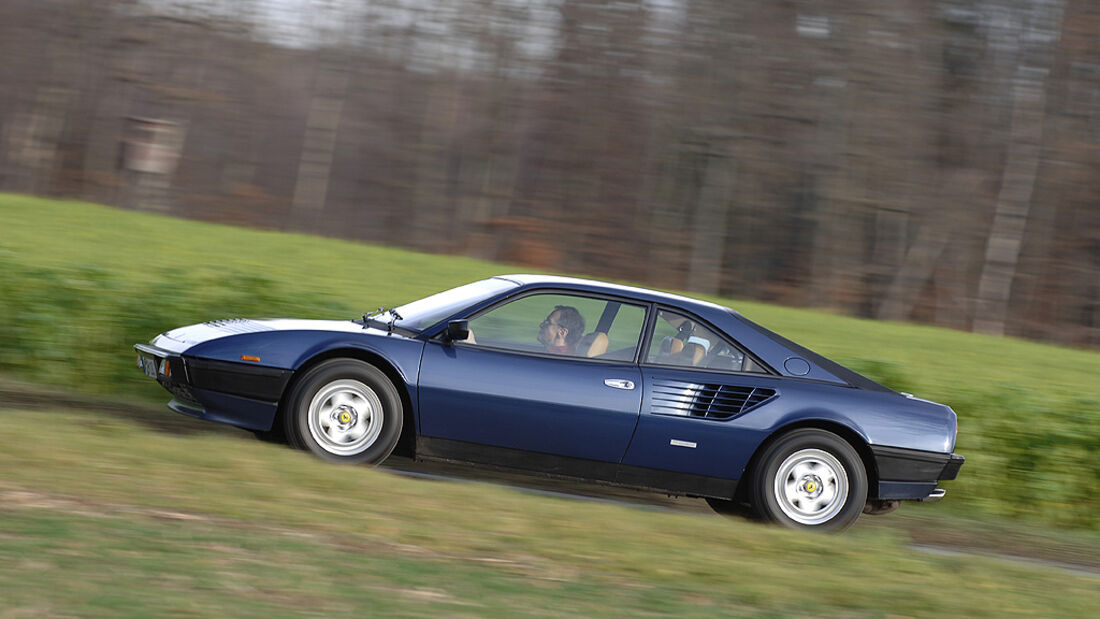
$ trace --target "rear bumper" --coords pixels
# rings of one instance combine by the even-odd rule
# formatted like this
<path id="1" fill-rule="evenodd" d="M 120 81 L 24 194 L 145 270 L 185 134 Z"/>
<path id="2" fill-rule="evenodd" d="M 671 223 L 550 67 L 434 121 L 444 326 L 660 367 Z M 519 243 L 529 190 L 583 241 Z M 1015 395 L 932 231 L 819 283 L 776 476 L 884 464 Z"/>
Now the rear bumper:
<path id="1" fill-rule="evenodd" d="M 151 345 L 138 344 L 134 347 L 138 355 L 138 365 L 149 375 L 149 368 L 155 368 L 155 380 L 174 396 L 168 405 L 171 410 L 188 416 L 253 430 L 269 430 L 272 426 L 283 391 L 291 375 L 291 371 L 241 364 L 197 359 Z"/>
<path id="2" fill-rule="evenodd" d="M 879 483 L 876 499 L 888 499 L 938 501 L 943 497 L 944 491 L 937 489 L 938 482 L 955 479 L 964 461 L 963 456 L 951 453 L 942 453 L 891 447 L 872 446 Z"/>

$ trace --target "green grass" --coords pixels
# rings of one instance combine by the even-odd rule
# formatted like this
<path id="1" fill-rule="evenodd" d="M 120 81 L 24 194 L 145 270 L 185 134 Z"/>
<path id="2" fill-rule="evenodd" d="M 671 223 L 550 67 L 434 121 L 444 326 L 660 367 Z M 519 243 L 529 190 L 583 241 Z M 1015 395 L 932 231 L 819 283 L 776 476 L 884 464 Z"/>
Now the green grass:
<path id="1" fill-rule="evenodd" d="M 95 413 L 0 411 L 0 615 L 153 616 L 181 615 L 252 616 L 338 615 L 465 616 L 565 615 L 580 616 L 1086 616 L 1100 604 L 1096 578 L 984 558 L 931 556 L 908 549 L 903 538 L 887 532 L 858 529 L 842 537 L 807 534 L 704 515 L 655 512 L 526 494 L 490 485 L 421 481 L 361 467 L 338 467 L 287 449 L 223 435 L 170 436 Z"/>
<path id="2" fill-rule="evenodd" d="M 163 400 L 164 394 L 134 368 L 131 346 L 171 327 L 220 317 L 280 315 L 327 318 L 354 317 L 368 309 L 405 302 L 461 283 L 521 269 L 450 256 L 435 256 L 345 241 L 192 222 L 86 204 L 0 194 L 0 368 L 1 372 L 69 389 Z M 1007 517 L 1066 527 L 1100 531 L 1100 359 L 1100 354 L 1007 338 L 996 338 L 922 326 L 861 320 L 821 312 L 715 298 L 756 321 L 895 388 L 952 405 L 961 418 L 958 451 L 968 457 L 959 480 L 947 484 L 949 498 L 936 509 L 970 515 Z"/>

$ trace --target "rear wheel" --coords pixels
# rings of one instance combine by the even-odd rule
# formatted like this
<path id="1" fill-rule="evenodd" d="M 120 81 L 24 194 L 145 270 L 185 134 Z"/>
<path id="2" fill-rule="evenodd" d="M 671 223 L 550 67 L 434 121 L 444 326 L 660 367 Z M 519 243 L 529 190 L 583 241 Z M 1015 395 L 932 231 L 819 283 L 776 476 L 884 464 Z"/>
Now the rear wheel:
<path id="1" fill-rule="evenodd" d="M 765 449 L 752 475 L 752 503 L 763 518 L 794 528 L 840 531 L 852 525 L 863 510 L 867 498 L 868 486 L 864 464 L 855 449 L 841 437 L 823 430 L 809 428 L 794 431 L 780 437 Z"/>
<path id="2" fill-rule="evenodd" d="M 351 463 L 378 463 L 388 457 L 396 445 L 401 433 L 403 417 L 401 399 L 395 387 L 385 374 L 372 365 L 354 359 L 335 359 L 321 363 L 307 371 L 295 385 L 289 396 L 284 422 L 287 437 L 291 444 L 332 461 Z"/>

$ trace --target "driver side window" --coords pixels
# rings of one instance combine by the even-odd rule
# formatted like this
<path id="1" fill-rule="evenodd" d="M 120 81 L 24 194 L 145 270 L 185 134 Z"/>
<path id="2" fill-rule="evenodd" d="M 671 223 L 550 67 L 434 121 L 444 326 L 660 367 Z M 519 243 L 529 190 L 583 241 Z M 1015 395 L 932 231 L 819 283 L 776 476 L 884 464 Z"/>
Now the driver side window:
<path id="1" fill-rule="evenodd" d="M 659 365 L 693 367 L 736 371 L 761 372 L 762 370 L 736 346 L 722 336 L 693 319 L 681 314 L 665 310 L 659 310 L 646 361 L 651 364 Z"/>
<path id="2" fill-rule="evenodd" d="M 567 294 L 545 293 L 526 296 L 505 304 L 469 320 L 470 338 L 465 343 L 479 346 L 525 352 L 620 361 L 633 360 L 645 321 L 645 311 L 643 307 L 611 300 Z"/>

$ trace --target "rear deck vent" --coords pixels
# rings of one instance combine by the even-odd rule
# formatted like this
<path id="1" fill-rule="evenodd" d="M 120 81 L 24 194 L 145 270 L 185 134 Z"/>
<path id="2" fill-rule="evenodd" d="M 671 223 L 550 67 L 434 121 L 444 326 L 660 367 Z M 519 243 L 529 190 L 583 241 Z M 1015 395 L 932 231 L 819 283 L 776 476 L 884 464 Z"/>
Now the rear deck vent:
<path id="1" fill-rule="evenodd" d="M 772 389 L 748 386 L 702 384 L 658 379 L 654 381 L 651 405 L 651 412 L 655 414 L 683 416 L 721 420 L 733 418 L 750 411 L 776 396 L 776 391 Z"/>

